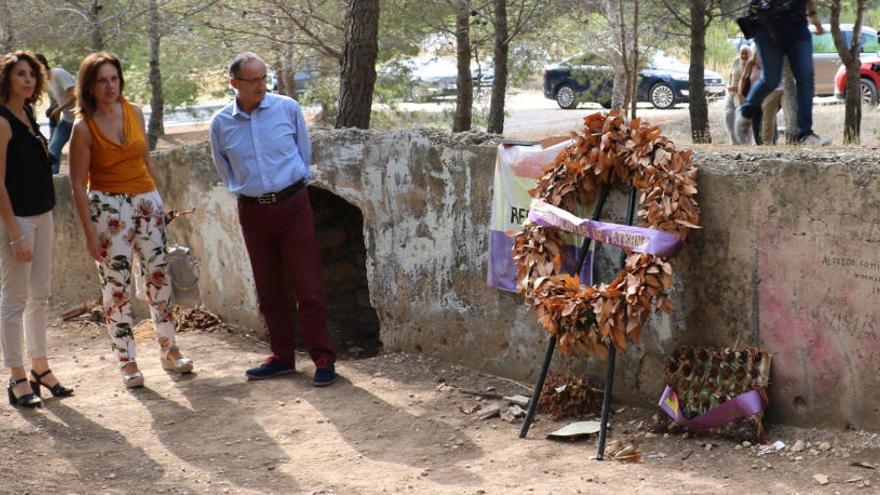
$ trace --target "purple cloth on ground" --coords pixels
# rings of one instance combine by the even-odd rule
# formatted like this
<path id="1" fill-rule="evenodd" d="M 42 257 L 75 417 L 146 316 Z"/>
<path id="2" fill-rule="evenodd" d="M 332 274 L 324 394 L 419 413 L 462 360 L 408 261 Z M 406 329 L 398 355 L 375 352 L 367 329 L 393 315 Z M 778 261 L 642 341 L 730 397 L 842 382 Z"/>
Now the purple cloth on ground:
<path id="1" fill-rule="evenodd" d="M 756 414 L 764 410 L 764 405 L 760 393 L 754 389 L 739 395 L 691 419 L 686 418 L 681 412 L 678 400 L 674 391 L 667 384 L 658 405 L 678 424 L 694 430 L 707 430 L 719 427 L 739 418 Z"/>

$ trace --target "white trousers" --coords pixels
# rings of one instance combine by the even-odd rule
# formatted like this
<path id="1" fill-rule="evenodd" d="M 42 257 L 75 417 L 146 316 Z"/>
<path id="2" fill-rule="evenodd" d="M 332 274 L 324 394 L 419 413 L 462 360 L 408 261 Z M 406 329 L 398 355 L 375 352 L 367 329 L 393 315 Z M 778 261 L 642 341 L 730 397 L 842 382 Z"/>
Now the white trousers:
<path id="1" fill-rule="evenodd" d="M 102 296 L 106 322 L 111 340 L 111 345 L 121 366 L 136 360 L 135 340 L 132 332 L 131 299 L 132 261 L 135 256 L 140 260 L 141 275 L 145 277 L 148 299 L 153 325 L 160 348 L 164 351 L 175 347 L 175 327 L 172 321 L 172 291 L 167 272 L 165 222 L 162 201 L 157 191 L 137 194 L 106 193 L 92 189 L 89 194 L 92 223 L 95 227 L 106 262 L 97 264 L 102 287 Z"/>
<path id="2" fill-rule="evenodd" d="M 0 345 L 2 349 L 4 367 L 24 367 L 25 363 L 24 340 L 26 335 L 27 353 L 32 358 L 47 357 L 46 326 L 51 285 L 52 251 L 54 229 L 52 211 L 40 215 L 25 217 L 15 217 L 25 237 L 23 241 L 32 249 L 32 260 L 28 262 L 20 262 L 13 254 L 8 242 L 12 241 L 4 228 L 0 240 L 0 279 L 2 283 L 0 294 Z"/>

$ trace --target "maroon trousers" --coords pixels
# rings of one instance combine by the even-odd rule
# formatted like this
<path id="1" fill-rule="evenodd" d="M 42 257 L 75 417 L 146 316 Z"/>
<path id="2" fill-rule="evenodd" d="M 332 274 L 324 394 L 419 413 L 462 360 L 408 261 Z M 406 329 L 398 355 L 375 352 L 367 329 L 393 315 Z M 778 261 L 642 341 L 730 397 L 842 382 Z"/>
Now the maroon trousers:
<path id="1" fill-rule="evenodd" d="M 296 193 L 271 204 L 259 204 L 239 198 L 238 203 L 239 219 L 254 275 L 260 310 L 268 328 L 272 353 L 288 364 L 294 365 L 295 338 L 292 313 L 288 301 L 285 274 L 291 282 L 297 302 L 297 311 L 305 346 L 316 366 L 322 367 L 335 361 L 335 349 L 327 330 L 327 309 L 325 299 L 325 289 L 314 224 L 307 187 Z"/>

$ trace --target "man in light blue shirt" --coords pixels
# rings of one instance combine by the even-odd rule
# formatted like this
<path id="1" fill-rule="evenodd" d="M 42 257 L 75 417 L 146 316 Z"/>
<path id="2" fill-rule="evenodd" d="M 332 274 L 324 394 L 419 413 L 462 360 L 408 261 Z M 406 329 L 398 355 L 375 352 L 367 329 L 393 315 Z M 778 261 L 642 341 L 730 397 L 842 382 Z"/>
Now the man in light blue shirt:
<path id="1" fill-rule="evenodd" d="M 291 312 L 287 299 L 286 274 L 292 285 L 297 301 L 296 309 L 301 325 L 304 344 L 316 366 L 313 384 L 317 386 L 331 385 L 335 380 L 335 349 L 327 331 L 327 313 L 324 284 L 313 215 L 306 186 L 310 175 L 311 145 L 300 105 L 292 98 L 267 93 L 267 65 L 255 54 L 247 52 L 236 56 L 229 67 L 230 83 L 237 97 L 213 116 L 210 127 L 211 147 L 215 166 L 222 181 L 238 198 L 239 220 L 251 263 L 261 312 L 268 326 L 272 355 L 259 366 L 246 371 L 248 379 L 262 379 L 295 372 L 294 353 L 296 343 Z"/>

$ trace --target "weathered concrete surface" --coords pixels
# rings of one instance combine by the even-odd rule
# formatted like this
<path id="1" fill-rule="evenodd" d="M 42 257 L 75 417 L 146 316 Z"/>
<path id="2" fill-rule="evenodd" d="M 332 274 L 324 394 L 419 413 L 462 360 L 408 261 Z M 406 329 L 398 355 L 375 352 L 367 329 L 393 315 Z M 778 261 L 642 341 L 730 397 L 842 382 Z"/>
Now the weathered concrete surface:
<path id="1" fill-rule="evenodd" d="M 56 175 L 53 180 L 56 193 L 56 206 L 52 213 L 55 227 L 54 262 L 52 277 L 52 292 L 54 300 L 75 303 L 80 303 L 90 299 L 99 299 L 100 291 L 97 270 L 86 249 L 81 227 L 73 206 L 68 175 Z"/>
<path id="2" fill-rule="evenodd" d="M 880 294 L 880 222 L 875 215 L 880 198 L 880 168 L 875 150 L 842 158 L 834 151 L 755 154 L 697 153 L 704 229 L 693 234 L 689 246 L 675 263 L 674 312 L 654 315 L 640 342 L 619 356 L 614 397 L 647 404 L 659 397 L 667 355 L 679 345 L 762 346 L 773 354 L 770 418 L 786 423 L 844 425 L 880 429 L 878 309 Z M 313 186 L 333 192 L 362 211 L 370 299 L 379 316 L 385 350 L 418 351 L 489 372 L 529 380 L 535 379 L 547 340 L 518 296 L 485 287 L 487 238 L 495 146 L 483 136 L 451 136 L 429 130 L 382 134 L 350 130 L 314 132 Z M 173 225 L 171 237 L 193 247 L 203 267 L 202 291 L 206 304 L 227 320 L 262 329 L 247 256 L 239 230 L 234 198 L 218 183 L 205 145 L 166 150 L 157 156 L 161 190 L 168 208 L 196 208 L 196 214 Z M 87 260 L 73 220 L 58 214 L 59 251 L 72 253 L 58 258 L 56 295 L 73 301 L 96 285 L 93 266 Z M 604 379 L 604 361 L 557 358 L 555 366 L 572 364 Z M 611 278 L 618 254 L 608 248 L 597 265 L 598 281 Z M 622 221 L 623 194 L 616 194 L 610 202 L 610 219 Z M 69 209 L 61 200 L 58 211 Z"/>
<path id="3" fill-rule="evenodd" d="M 668 355 L 680 345 L 761 346 L 772 354 L 769 419 L 783 423 L 880 429 L 880 320 L 880 219 L 876 213 L 880 204 L 880 166 L 877 149 L 854 152 L 793 150 L 788 152 L 694 153 L 700 170 L 701 229 L 692 233 L 688 246 L 675 262 L 674 310 L 671 315 L 654 314 L 640 342 L 618 357 L 614 396 L 635 401 L 656 401 L 663 384 L 663 370 Z M 615 274 L 617 253 L 605 248 L 598 264 L 597 280 L 609 280 Z M 604 379 L 603 364 L 588 359 L 586 368 L 593 377 Z M 612 200 L 612 218 L 622 222 L 622 194 Z"/>
<path id="4" fill-rule="evenodd" d="M 697 155 L 703 169 L 700 178 L 704 230 L 694 236 L 681 264 L 687 331 L 677 331 L 675 340 L 724 344 L 759 344 L 773 354 L 770 418 L 790 423 L 843 425 L 880 429 L 880 328 L 880 220 L 876 214 L 880 205 L 880 167 L 877 150 L 865 150 L 857 154 L 835 151 L 776 153 L 756 162 L 753 155 L 740 160 L 730 154 Z"/>

